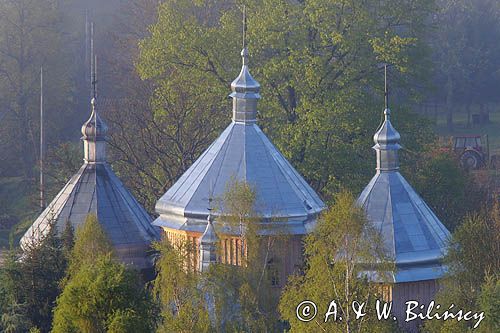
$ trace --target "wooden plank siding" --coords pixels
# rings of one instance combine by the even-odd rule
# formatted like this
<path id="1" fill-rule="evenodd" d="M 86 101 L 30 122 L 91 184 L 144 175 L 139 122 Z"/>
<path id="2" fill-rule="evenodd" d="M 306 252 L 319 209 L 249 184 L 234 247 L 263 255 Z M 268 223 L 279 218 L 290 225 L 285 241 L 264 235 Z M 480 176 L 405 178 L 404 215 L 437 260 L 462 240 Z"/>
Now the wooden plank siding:
<path id="1" fill-rule="evenodd" d="M 273 248 L 272 255 L 269 259 L 270 269 L 273 268 L 272 279 L 278 289 L 284 287 L 288 277 L 295 272 L 302 265 L 303 257 L 303 246 L 302 242 L 303 236 L 292 236 L 276 239 Z M 231 235 L 219 235 L 219 252 L 218 259 L 220 263 L 238 266 L 243 265 L 248 254 L 248 249 L 243 240 L 239 237 Z M 186 269 L 198 270 L 200 252 L 199 249 L 199 240 L 202 234 L 171 229 L 167 228 L 163 228 L 164 235 L 173 246 L 177 247 L 187 243 L 191 248 L 190 253 L 186 255 Z"/>
<path id="2" fill-rule="evenodd" d="M 421 281 L 405 283 L 398 283 L 391 286 L 390 299 L 385 300 L 393 302 L 392 307 L 394 316 L 396 316 L 399 325 L 405 332 L 412 333 L 419 332 L 419 327 L 424 323 L 420 320 L 414 320 L 408 323 L 405 323 L 406 315 L 406 302 L 411 301 L 417 301 L 421 304 L 425 304 L 425 310 L 430 302 L 433 300 L 439 287 L 438 280 L 427 280 L 425 281 Z M 416 313 L 422 310 L 419 309 L 414 309 L 415 314 Z"/>

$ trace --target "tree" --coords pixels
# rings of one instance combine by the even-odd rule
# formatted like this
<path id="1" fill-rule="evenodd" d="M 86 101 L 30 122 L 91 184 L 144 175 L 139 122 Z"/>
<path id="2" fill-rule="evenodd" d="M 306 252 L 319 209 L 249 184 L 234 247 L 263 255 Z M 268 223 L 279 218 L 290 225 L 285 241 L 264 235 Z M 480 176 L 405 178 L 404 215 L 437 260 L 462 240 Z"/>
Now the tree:
<path id="1" fill-rule="evenodd" d="M 378 321 L 374 311 L 376 298 L 380 297 L 380 290 L 378 285 L 368 282 L 365 271 L 369 267 L 382 276 L 391 270 L 391 266 L 387 264 L 387 260 L 379 233 L 370 228 L 362 208 L 356 206 L 353 196 L 347 192 L 342 192 L 335 197 L 335 202 L 331 207 L 320 219 L 314 232 L 307 236 L 305 242 L 306 265 L 302 275 L 297 275 L 290 279 L 281 297 L 279 308 L 283 319 L 289 322 L 292 332 L 316 332 L 320 331 L 337 332 L 387 332 L 394 328 L 392 322 Z M 296 308 L 303 300 L 310 300 L 317 304 L 317 317 L 309 322 L 300 321 L 296 315 Z M 351 307 L 352 301 L 366 302 L 366 316 L 356 319 Z M 333 320 L 333 314 L 325 324 L 325 315 L 330 308 L 331 300 L 336 300 L 338 312 L 337 322 Z"/>
<path id="2" fill-rule="evenodd" d="M 70 258 L 70 265 L 63 284 L 64 288 L 61 294 L 57 299 L 57 305 L 54 311 L 54 316 L 52 332 L 86 332 L 90 333 L 99 332 L 150 332 L 154 326 L 154 306 L 143 285 L 139 273 L 116 261 L 113 257 L 113 253 L 111 244 L 95 215 L 89 214 L 85 222 L 76 232 L 76 238 Z"/>
<path id="3" fill-rule="evenodd" d="M 104 230 L 100 224 L 95 214 L 89 214 L 86 219 L 84 224 L 81 225 L 76 231 L 76 239 L 71 253 L 68 271 L 69 277 L 74 272 L 78 271 L 81 266 L 87 263 L 92 263 L 99 257 L 113 252 L 112 246 Z"/>
<path id="4" fill-rule="evenodd" d="M 50 331 L 55 301 L 60 292 L 59 283 L 64 276 L 67 265 L 67 260 L 63 253 L 62 244 L 56 234 L 57 231 L 53 228 L 40 244 L 33 244 L 22 253 L 21 261 L 12 253 L 2 276 L 4 310 L 2 310 L 2 325 L 4 330 L 10 332 L 24 332 L 33 327 L 45 332 Z"/>
<path id="5" fill-rule="evenodd" d="M 493 42 L 500 37 L 500 26 L 498 22 L 500 15 L 500 7 L 497 1 L 487 0 L 468 1 L 458 0 L 436 0 L 438 9 L 432 23 L 437 27 L 434 33 L 430 34 L 428 38 L 432 49 L 432 57 L 435 69 L 434 78 L 436 100 L 444 99 L 446 104 L 446 123 L 449 130 L 453 130 L 454 120 L 454 114 L 460 105 L 464 105 L 467 112 L 467 126 L 471 125 L 471 109 L 473 105 L 479 106 L 481 114 L 485 114 L 484 108 L 485 104 L 498 102 L 498 98 L 494 88 L 500 78 L 498 74 L 498 46 Z"/>
<path id="6" fill-rule="evenodd" d="M 223 236 L 222 230 L 229 227 L 233 235 L 239 235 L 239 243 L 242 247 L 234 250 L 239 252 L 240 263 L 218 263 L 202 277 L 205 293 L 210 296 L 214 304 L 215 327 L 217 331 L 272 332 L 283 330 L 277 309 L 279 298 L 279 290 L 273 283 L 273 278 L 278 279 L 281 269 L 280 260 L 286 254 L 280 248 L 287 240 L 287 234 L 277 234 L 269 235 L 262 232 L 261 219 L 256 209 L 257 201 L 257 194 L 252 185 L 242 180 L 232 179 L 226 186 L 226 190 L 221 198 L 217 198 L 218 204 L 218 217 L 215 221 L 219 235 Z M 222 248 L 218 257 L 222 258 Z"/>
<path id="7" fill-rule="evenodd" d="M 17 289 L 16 281 L 20 281 L 20 272 L 18 264 L 16 261 L 15 253 L 11 250 L 6 259 L 4 265 L 0 271 L 0 308 L 1 312 L 0 321 L 0 328 L 4 331 L 10 333 L 25 332 L 30 326 L 29 320 L 26 315 L 23 305 L 19 303 L 21 296 L 20 294 L 21 290 Z"/>
<path id="8" fill-rule="evenodd" d="M 235 250 L 240 252 L 241 262 L 237 265 L 222 263 L 213 264 L 208 272 L 199 273 L 198 268 L 192 266 L 192 258 L 197 255 L 195 247 L 186 242 L 171 244 L 166 238 L 155 246 L 160 256 L 156 266 L 158 273 L 154 283 L 154 292 L 162 306 L 160 332 L 191 332 L 195 331 L 208 332 L 272 332 L 281 330 L 277 308 L 279 290 L 271 285 L 271 274 L 269 267 L 269 260 L 273 255 L 278 255 L 280 236 L 259 236 L 259 218 L 255 211 L 255 191 L 250 185 L 243 181 L 234 180 L 228 184 L 223 197 L 217 198 L 218 206 L 217 228 L 230 227 L 235 234 L 239 233 L 241 248 Z M 222 236 L 221 230 L 216 231 Z"/>
<path id="9" fill-rule="evenodd" d="M 110 253 L 96 257 L 93 263 L 86 262 L 71 276 L 58 300 L 54 313 L 54 319 L 52 332 L 56 333 L 81 332 L 95 333 L 100 332 L 150 332 L 153 328 L 153 321 L 152 304 L 141 282 L 139 274 L 135 271 L 127 268 L 113 259 Z"/>
<path id="10" fill-rule="evenodd" d="M 165 238 L 160 242 L 155 244 L 154 247 L 159 253 L 159 258 L 156 264 L 157 276 L 154 282 L 153 292 L 159 301 L 161 308 L 158 332 L 210 332 L 211 326 L 203 292 L 199 288 L 200 277 L 196 270 L 188 266 L 187 259 L 195 255 L 193 247 L 186 243 L 180 243 L 173 245 Z"/>
<path id="11" fill-rule="evenodd" d="M 419 60 L 425 58 L 420 38 L 426 17 L 430 10 L 430 0 L 415 1 L 353 2 L 317 0 L 305 1 L 280 1 L 261 0 L 248 2 L 248 43 L 251 53 L 252 72 L 262 85 L 263 98 L 259 105 L 261 125 L 285 155 L 317 190 L 330 195 L 343 186 L 360 190 L 369 178 L 370 137 L 379 121 L 379 110 L 382 99 L 383 76 L 376 66 L 382 61 L 391 62 L 398 71 L 393 71 L 391 82 L 405 88 L 405 82 L 415 79 L 420 69 Z M 168 189 L 230 119 L 230 108 L 226 98 L 229 86 L 241 67 L 239 55 L 241 47 L 241 6 L 234 6 L 233 1 L 199 2 L 177 0 L 160 3 L 157 22 L 150 29 L 150 35 L 141 41 L 137 69 L 142 79 L 151 84 L 154 91 L 150 101 L 151 110 L 141 122 L 140 135 L 134 135 L 134 145 L 148 146 L 144 158 L 136 151 L 133 159 L 141 166 L 140 174 L 157 188 L 159 184 Z M 406 123 L 407 148 L 418 150 L 419 136 L 431 129 L 421 127 L 420 120 L 405 109 L 395 116 L 396 122 Z"/>
<path id="12" fill-rule="evenodd" d="M 482 206 L 486 201 L 486 191 L 474 179 L 471 174 L 462 169 L 457 162 L 456 156 L 449 152 L 445 152 L 442 148 L 430 147 L 427 152 L 415 156 L 415 162 L 404 166 L 405 175 L 408 175 L 418 192 L 429 205 L 433 211 L 450 231 L 453 231 L 464 219 L 468 214 L 472 214 L 481 210 Z"/>
<path id="13" fill-rule="evenodd" d="M 48 128 L 60 128 L 64 121 L 69 119 L 70 114 L 56 112 L 69 106 L 70 89 L 68 64 L 69 56 L 61 46 L 64 41 L 60 21 L 62 16 L 59 6 L 59 1 L 51 0 L 36 1 L 30 0 L 7 0 L 0 3 L 0 78 L 0 89 L 2 93 L 0 100 L 3 107 L 1 112 L 2 122 L 0 129 L 3 138 L 0 148 L 3 156 L 10 156 L 8 163 L 2 163 L 2 166 L 11 166 L 10 171 L 13 175 L 25 177 L 31 179 L 38 154 L 37 145 L 38 125 L 39 85 L 40 66 L 45 66 L 45 71 L 50 71 L 51 75 L 46 77 L 45 84 L 46 99 L 51 104 L 46 106 L 47 119 L 52 120 L 46 124 Z M 51 134 L 59 131 L 48 131 L 50 139 L 54 139 Z"/>
<path id="14" fill-rule="evenodd" d="M 436 298 L 436 302 L 440 304 L 442 308 L 448 307 L 451 303 L 455 304 L 455 308 L 473 311 L 479 311 L 484 310 L 487 320 L 481 324 L 474 332 L 490 332 L 495 331 L 494 327 L 498 328 L 498 322 L 494 320 L 496 313 L 491 306 L 498 303 L 498 286 L 500 267 L 500 260 L 497 254 L 500 249 L 500 207 L 496 203 L 493 207 L 480 213 L 468 216 L 463 223 L 454 231 L 445 261 L 450 269 L 446 277 L 442 282 L 442 287 Z M 470 322 L 459 322 L 455 320 L 446 322 L 438 321 L 428 321 L 425 326 L 426 331 L 434 333 L 465 332 L 472 331 Z"/>

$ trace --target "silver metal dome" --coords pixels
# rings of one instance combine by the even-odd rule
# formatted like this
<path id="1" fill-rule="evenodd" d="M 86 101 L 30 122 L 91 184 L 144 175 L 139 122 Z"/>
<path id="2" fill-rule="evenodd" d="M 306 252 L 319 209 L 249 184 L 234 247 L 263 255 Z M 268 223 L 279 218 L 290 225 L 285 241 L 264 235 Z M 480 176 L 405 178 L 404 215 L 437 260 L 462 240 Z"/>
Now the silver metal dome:
<path id="1" fill-rule="evenodd" d="M 256 213 L 261 217 L 264 233 L 282 233 L 302 235 L 311 231 L 315 224 L 318 214 L 326 207 L 321 199 L 264 134 L 256 123 L 257 101 L 260 97 L 259 92 L 260 85 L 254 80 L 249 71 L 247 61 L 248 53 L 244 47 L 242 54 L 243 64 L 239 77 L 232 83 L 233 111 L 233 121 L 219 137 L 157 202 L 156 211 L 160 216 L 155 220 L 154 225 L 174 229 L 203 233 L 206 227 L 208 197 L 221 198 L 227 189 L 228 184 L 235 180 L 248 182 L 255 189 L 257 198 L 255 207 Z M 223 230 L 224 233 L 232 233 L 232 230 Z M 213 212 L 217 220 L 217 212 Z"/>
<path id="2" fill-rule="evenodd" d="M 84 223 L 88 214 L 95 214 L 114 247 L 116 256 L 125 263 L 133 265 L 140 269 L 152 267 L 148 252 L 152 241 L 160 239 L 160 230 L 151 224 L 152 220 L 148 214 L 116 176 L 107 162 L 105 151 L 107 127 L 97 113 L 95 99 L 93 99 L 92 108 L 92 117 L 82 126 L 85 159 L 82 167 L 68 182 L 26 232 L 20 241 L 21 248 L 25 250 L 32 246 L 36 246 L 47 235 L 51 228 L 56 227 L 59 233 L 63 231 L 68 221 L 75 230 Z"/>
<path id="3" fill-rule="evenodd" d="M 399 143 L 400 135 L 390 122 L 390 111 L 386 108 L 384 123 L 374 136 L 375 146 L 373 147 L 377 153 L 377 172 L 358 198 L 357 204 L 365 209 L 369 221 L 375 229 L 381 233 L 387 253 L 394 261 L 396 265 L 396 271 L 392 277 L 394 282 L 410 282 L 436 279 L 442 277 L 446 270 L 442 263 L 450 233 L 423 200 L 399 172 L 398 150 L 402 148 Z"/>
<path id="4" fill-rule="evenodd" d="M 106 140 L 107 132 L 108 132 L 108 128 L 105 122 L 101 118 L 98 114 L 96 109 L 97 105 L 96 98 L 93 98 L 91 102 L 92 108 L 92 112 L 90 117 L 82 126 L 81 131 L 83 135 L 83 139 L 85 139 L 97 141 L 102 140 Z"/>

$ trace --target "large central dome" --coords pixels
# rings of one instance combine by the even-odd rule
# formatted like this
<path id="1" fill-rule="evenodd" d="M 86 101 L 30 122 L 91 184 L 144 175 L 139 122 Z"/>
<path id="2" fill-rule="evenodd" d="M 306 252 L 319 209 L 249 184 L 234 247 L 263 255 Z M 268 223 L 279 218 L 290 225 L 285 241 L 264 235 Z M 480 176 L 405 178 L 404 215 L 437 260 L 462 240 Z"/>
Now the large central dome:
<path id="1" fill-rule="evenodd" d="M 243 66 L 240 74 L 231 85 L 233 102 L 233 121 L 215 141 L 163 196 L 157 203 L 156 210 L 161 216 L 153 223 L 158 226 L 180 230 L 201 232 L 205 230 L 209 197 L 221 198 L 232 180 L 245 181 L 256 190 L 256 200 L 255 209 L 264 224 L 268 223 L 269 228 L 279 226 L 280 230 L 290 234 L 307 234 L 315 224 L 317 216 L 325 207 L 321 199 L 264 134 L 256 123 L 257 101 L 260 97 L 260 86 L 249 73 L 247 62 L 248 53 L 245 48 L 242 52 Z"/>

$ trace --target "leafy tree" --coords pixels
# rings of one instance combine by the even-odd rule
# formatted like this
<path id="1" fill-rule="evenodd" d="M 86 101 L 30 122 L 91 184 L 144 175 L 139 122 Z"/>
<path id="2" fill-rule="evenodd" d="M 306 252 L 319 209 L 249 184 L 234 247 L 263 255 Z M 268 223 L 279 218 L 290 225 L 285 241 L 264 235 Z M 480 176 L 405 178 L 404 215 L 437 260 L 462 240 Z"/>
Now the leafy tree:
<path id="1" fill-rule="evenodd" d="M 230 227 L 234 235 L 239 233 L 241 248 L 237 250 L 241 259 L 241 263 L 237 265 L 219 263 L 203 276 L 203 284 L 206 293 L 212 297 L 216 321 L 215 326 L 218 331 L 272 332 L 282 330 L 277 309 L 279 298 L 279 289 L 273 286 L 273 276 L 278 275 L 281 268 L 278 261 L 286 254 L 279 247 L 286 244 L 287 236 L 283 234 L 267 235 L 261 233 L 260 218 L 258 214 L 258 198 L 255 190 L 250 183 L 233 179 L 227 185 L 222 198 L 218 198 L 219 204 L 219 216 L 216 221 L 216 226 L 221 229 L 225 227 Z"/>
<path id="2" fill-rule="evenodd" d="M 484 310 L 487 319 L 474 332 L 490 332 L 495 331 L 494 326 L 498 327 L 498 323 L 493 319 L 496 315 L 491 306 L 498 302 L 498 286 L 500 267 L 500 260 L 497 254 L 500 249 L 500 212 L 498 203 L 487 211 L 468 216 L 463 223 L 456 230 L 453 235 L 446 258 L 449 269 L 448 275 L 442 282 L 442 288 L 437 297 L 436 302 L 441 304 L 443 309 L 451 303 L 455 304 L 455 308 L 474 311 Z M 445 322 L 439 321 L 430 321 L 425 324 L 426 331 L 443 333 L 448 332 L 467 332 L 472 330 L 470 322 L 450 320 Z"/>
<path id="3" fill-rule="evenodd" d="M 74 272 L 78 271 L 81 266 L 87 263 L 92 263 L 99 257 L 113 252 L 112 246 L 104 230 L 100 224 L 95 214 L 89 214 L 86 219 L 84 224 L 81 225 L 76 231 L 76 239 L 71 253 L 70 262 L 68 273 L 69 277 Z"/>
<path id="4" fill-rule="evenodd" d="M 8 255 L 0 272 L 0 308 L 1 312 L 0 321 L 0 329 L 5 332 L 14 333 L 26 331 L 30 326 L 23 304 L 19 304 L 21 297 L 21 290 L 17 289 L 16 281 L 20 280 L 20 275 L 19 265 L 16 261 L 15 253 L 11 250 Z"/>
<path id="5" fill-rule="evenodd" d="M 139 274 L 135 271 L 127 268 L 113 259 L 110 253 L 95 258 L 93 263 L 84 262 L 75 273 L 71 276 L 58 300 L 54 313 L 53 327 L 52 332 L 89 332 L 151 332 L 153 324 L 152 304 L 141 282 Z M 79 244 L 77 239 L 75 246 Z"/>
<path id="6" fill-rule="evenodd" d="M 380 234 L 368 226 L 367 220 L 362 209 L 356 206 L 353 196 L 347 192 L 342 192 L 335 197 L 335 202 L 331 207 L 320 219 L 314 232 L 307 236 L 305 241 L 306 267 L 303 275 L 297 275 L 290 279 L 281 297 L 279 308 L 283 319 L 289 322 L 292 332 L 316 332 L 320 331 L 337 332 L 389 332 L 393 327 L 393 322 L 378 321 L 374 312 L 374 303 L 379 294 L 379 286 L 369 283 L 365 274 L 366 267 L 370 267 L 382 276 L 391 269 L 391 265 L 383 265 L 386 260 Z M 296 308 L 303 300 L 310 300 L 317 304 L 318 317 L 308 322 L 301 322 L 296 315 Z M 366 302 L 366 316 L 356 319 L 351 307 L 352 301 Z M 325 324 L 325 316 L 332 300 L 336 300 L 338 312 L 337 322 L 331 315 Z M 362 268 L 361 263 L 368 266 Z"/>
<path id="7" fill-rule="evenodd" d="M 71 253 L 67 275 L 63 284 L 64 288 L 61 294 L 57 299 L 57 305 L 54 311 L 54 316 L 52 332 L 150 332 L 154 325 L 154 306 L 142 284 L 140 275 L 137 271 L 128 268 L 114 259 L 111 244 L 95 215 L 89 214 L 85 222 L 76 232 L 76 239 Z"/>
<path id="8" fill-rule="evenodd" d="M 352 2 L 324 0 L 294 1 L 259 0 L 248 2 L 248 42 L 251 52 L 252 73 L 262 84 L 263 98 L 259 105 L 261 125 L 286 156 L 313 185 L 324 194 L 333 194 L 342 186 L 358 190 L 367 180 L 372 163 L 369 139 L 380 119 L 376 105 L 381 103 L 382 75 L 376 65 L 382 61 L 392 62 L 397 70 L 391 80 L 407 89 L 405 82 L 415 79 L 422 68 L 419 61 L 425 58 L 425 50 L 419 37 L 424 29 L 424 21 L 431 9 L 431 1 L 423 0 L 416 1 Z M 149 28 L 151 35 L 141 41 L 137 68 L 141 77 L 153 85 L 154 92 L 150 100 L 154 122 L 144 129 L 146 136 L 145 144 L 158 137 L 158 131 L 162 131 L 161 149 L 145 157 L 155 163 L 142 165 L 141 175 L 168 188 L 202 151 L 230 118 L 229 104 L 226 100 L 229 85 L 239 71 L 241 61 L 238 55 L 241 48 L 241 7 L 234 6 L 233 1 L 217 1 L 199 2 L 177 0 L 164 2 L 159 5 L 157 22 Z M 395 116 L 396 122 L 406 123 L 407 148 L 418 150 L 422 133 L 428 133 L 430 129 L 422 125 L 419 119 L 405 109 Z"/>
<path id="9" fill-rule="evenodd" d="M 4 307 L 2 321 L 4 330 L 12 332 L 24 332 L 33 327 L 37 328 L 46 333 L 50 330 L 55 301 L 60 292 L 59 283 L 64 276 L 67 265 L 67 260 L 63 253 L 61 242 L 53 228 L 40 244 L 35 244 L 24 250 L 21 260 L 17 260 L 13 252 L 10 257 L 9 262 L 3 272 L 2 277 Z"/>
<path id="10" fill-rule="evenodd" d="M 429 42 L 432 48 L 432 57 L 435 70 L 433 79 L 435 87 L 435 100 L 445 100 L 446 123 L 449 130 L 453 129 L 454 115 L 461 104 L 465 107 L 467 114 L 467 126 L 471 126 L 471 111 L 473 106 L 479 106 L 480 114 L 487 114 L 486 104 L 499 102 L 494 87 L 499 83 L 498 68 L 500 64 L 496 55 L 499 50 L 497 45 L 492 42 L 500 37 L 500 26 L 498 22 L 500 15 L 500 7 L 497 1 L 491 0 L 466 1 L 460 0 L 437 0 L 437 12 L 433 17 L 432 24 L 438 27 L 435 32 L 429 35 Z"/>
<path id="11" fill-rule="evenodd" d="M 73 250 L 74 244 L 74 235 L 73 228 L 69 220 L 66 223 L 65 227 L 61 236 L 61 240 L 62 250 L 64 255 L 69 262 L 71 252 Z"/>
<path id="12" fill-rule="evenodd" d="M 196 255 L 193 248 L 186 243 L 180 243 L 173 245 L 165 238 L 160 242 L 155 244 L 154 247 L 159 253 L 159 258 L 156 264 L 157 276 L 154 282 L 153 293 L 158 299 L 161 305 L 161 309 L 158 332 L 210 332 L 210 322 L 203 293 L 198 287 L 200 282 L 199 275 L 195 269 L 187 266 L 186 258 Z"/>
<path id="13" fill-rule="evenodd" d="M 41 65 L 45 66 L 45 71 L 50 71 L 52 75 L 46 77 L 45 84 L 46 100 L 50 103 L 46 103 L 47 128 L 62 128 L 64 121 L 69 120 L 70 113 L 61 113 L 56 111 L 68 108 L 71 104 L 69 99 L 71 92 L 69 61 L 67 50 L 61 46 L 64 41 L 64 36 L 60 21 L 63 15 L 59 6 L 61 1 L 51 0 L 34 1 L 30 0 L 7 0 L 0 3 L 0 68 L 1 74 L 0 83 L 2 111 L 0 115 L 2 119 L 0 130 L 4 139 L 0 143 L 1 156 L 9 156 L 8 161 L 2 161 L 2 167 L 8 167 L 11 175 L 24 176 L 29 180 L 33 175 L 33 168 L 38 154 L 37 149 L 39 90 L 39 76 Z M 60 131 L 48 131 L 48 139 L 55 139 L 54 134 Z"/>
<path id="14" fill-rule="evenodd" d="M 279 317 L 276 309 L 280 290 L 272 288 L 268 262 L 272 255 L 277 255 L 279 242 L 284 240 L 279 236 L 275 237 L 263 236 L 258 235 L 258 217 L 255 212 L 255 192 L 251 186 L 243 181 L 234 180 L 228 184 L 227 189 L 222 198 L 217 198 L 219 214 L 216 223 L 218 228 L 224 224 L 240 236 L 242 247 L 239 251 L 241 260 L 239 265 L 223 263 L 214 264 L 209 271 L 201 274 L 191 265 L 192 257 L 198 255 L 195 248 L 184 242 L 172 244 L 166 239 L 155 245 L 160 257 L 157 263 L 158 274 L 154 284 L 154 292 L 162 306 L 160 332 L 189 332 L 196 331 L 207 332 L 211 331 L 224 332 L 273 332 L 280 329 Z M 218 233 L 223 236 L 219 229 Z"/>
<path id="15" fill-rule="evenodd" d="M 485 312 L 485 318 L 481 328 L 485 332 L 492 332 L 500 330 L 500 321 L 498 317 L 497 312 L 500 307 L 500 278 L 497 274 L 492 276 L 487 276 L 485 283 L 483 283 L 479 300 L 480 309 Z"/>
<path id="16" fill-rule="evenodd" d="M 450 231 L 453 231 L 464 219 L 469 214 L 480 211 L 486 200 L 486 193 L 485 189 L 479 186 L 474 179 L 471 174 L 462 169 L 457 162 L 456 157 L 451 153 L 435 147 L 431 147 L 427 152 L 415 156 L 415 162 L 410 165 L 404 165 L 405 174 L 409 176 L 417 191 L 429 205 L 435 213 Z"/>

